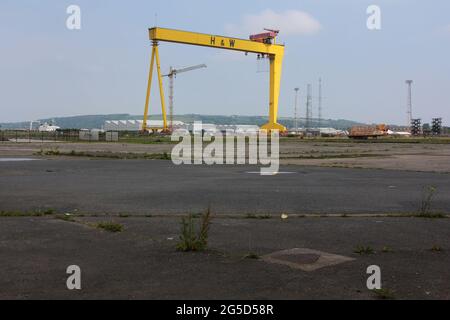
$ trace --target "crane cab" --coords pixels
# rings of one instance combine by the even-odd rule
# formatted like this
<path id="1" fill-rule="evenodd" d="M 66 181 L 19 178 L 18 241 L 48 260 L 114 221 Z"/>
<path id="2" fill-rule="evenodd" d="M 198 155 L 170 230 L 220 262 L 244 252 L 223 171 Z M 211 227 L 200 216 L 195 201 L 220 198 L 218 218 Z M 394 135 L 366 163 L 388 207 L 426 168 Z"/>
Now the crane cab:
<path id="1" fill-rule="evenodd" d="M 259 42 L 267 44 L 273 44 L 275 41 L 275 39 L 279 32 L 279 30 L 263 29 L 268 32 L 266 32 L 252 35 L 248 36 L 251 41 Z"/>

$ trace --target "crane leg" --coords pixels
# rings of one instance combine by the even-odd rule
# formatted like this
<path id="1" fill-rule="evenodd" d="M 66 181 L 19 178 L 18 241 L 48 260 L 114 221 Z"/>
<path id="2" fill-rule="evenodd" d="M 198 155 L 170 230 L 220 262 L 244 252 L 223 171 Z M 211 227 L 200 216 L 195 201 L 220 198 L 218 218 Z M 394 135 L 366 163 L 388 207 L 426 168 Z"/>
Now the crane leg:
<path id="1" fill-rule="evenodd" d="M 142 129 L 145 132 L 147 129 L 147 123 L 148 111 L 149 103 L 151 88 L 153 71 L 153 67 L 155 58 L 155 47 L 153 47 L 151 56 L 150 65 L 147 88 L 145 104 L 143 120 Z"/>
<path id="2" fill-rule="evenodd" d="M 159 52 L 157 44 L 154 44 L 155 53 L 157 70 L 159 85 L 160 96 L 162 112 L 163 122 L 163 131 L 167 131 L 168 127 L 167 125 L 167 121 L 165 103 L 164 93 L 162 79 L 161 73 L 160 66 Z"/>
<path id="3" fill-rule="evenodd" d="M 278 130 L 283 133 L 287 128 L 277 122 L 278 107 L 280 87 L 281 78 L 282 62 L 283 58 L 280 54 L 276 56 L 270 56 L 270 90 L 269 113 L 269 122 L 261 127 L 261 129 L 269 131 L 274 130 Z"/>
<path id="4" fill-rule="evenodd" d="M 169 128 L 170 132 L 173 132 L 173 118 L 174 100 L 174 76 L 172 75 L 170 76 L 169 77 Z"/>

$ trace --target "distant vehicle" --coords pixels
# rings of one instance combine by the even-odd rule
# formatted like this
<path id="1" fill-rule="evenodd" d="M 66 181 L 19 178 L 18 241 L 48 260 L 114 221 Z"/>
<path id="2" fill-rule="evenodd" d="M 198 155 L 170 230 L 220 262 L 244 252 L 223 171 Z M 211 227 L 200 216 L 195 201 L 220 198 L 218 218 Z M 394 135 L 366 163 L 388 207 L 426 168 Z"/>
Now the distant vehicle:
<path id="1" fill-rule="evenodd" d="M 351 128 L 348 136 L 351 138 L 356 139 L 362 139 L 375 138 L 388 135 L 388 127 L 384 124 L 378 124 L 380 125 L 366 126 L 354 126 Z"/>
<path id="2" fill-rule="evenodd" d="M 54 132 L 60 129 L 60 127 L 59 126 L 51 125 L 47 124 L 49 123 L 44 123 L 44 124 L 39 126 L 38 131 L 41 132 Z"/>
<path id="3" fill-rule="evenodd" d="M 388 130 L 388 135 L 397 136 L 411 136 L 411 133 L 406 131 L 396 131 Z"/>

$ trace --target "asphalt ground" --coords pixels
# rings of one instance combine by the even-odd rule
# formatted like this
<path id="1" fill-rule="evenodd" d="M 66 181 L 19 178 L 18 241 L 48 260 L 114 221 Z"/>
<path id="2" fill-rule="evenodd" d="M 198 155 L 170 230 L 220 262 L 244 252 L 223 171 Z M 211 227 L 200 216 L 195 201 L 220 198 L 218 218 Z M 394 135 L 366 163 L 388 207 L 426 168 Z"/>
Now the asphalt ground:
<path id="1" fill-rule="evenodd" d="M 68 158 L 30 161 L 0 161 L 0 211 L 31 211 L 51 208 L 61 213 L 68 212 L 120 214 L 125 213 L 144 215 L 151 214 L 181 214 L 203 212 L 209 205 L 214 214 L 237 214 L 262 213 L 279 214 L 283 213 L 354 214 L 397 213 L 417 213 L 427 192 L 423 190 L 433 185 L 437 190 L 430 203 L 433 210 L 446 213 L 450 212 L 450 175 L 445 173 L 295 166 L 281 166 L 279 175 L 262 177 L 259 173 L 260 167 L 244 165 L 185 165 L 175 166 L 171 161 L 157 160 L 117 160 Z"/>
<path id="2" fill-rule="evenodd" d="M 180 217 L 77 217 L 73 223 L 49 216 L 45 217 L 0 217 L 0 299 L 256 299 L 379 299 L 383 297 L 367 289 L 366 281 L 369 276 L 366 272 L 368 265 L 380 266 L 382 289 L 393 299 L 450 299 L 450 247 L 450 219 L 397 218 L 388 217 L 344 218 L 289 218 L 254 219 L 213 217 L 209 235 L 208 249 L 203 252 L 180 252 L 175 249 L 180 233 Z M 354 260 L 308 272 L 258 259 L 245 258 L 250 252 L 257 258 L 275 251 L 292 248 L 307 248 L 350 257 Z M 81 290 L 68 290 L 66 286 L 66 267 L 77 264 L 81 269 Z M 96 228 L 95 223 L 111 220 L 124 226 L 123 232 L 113 233 Z M 365 246 L 374 250 L 371 254 L 354 253 L 356 246 Z"/>
<path id="3" fill-rule="evenodd" d="M 430 203 L 433 211 L 448 212 L 450 199 L 448 174 L 402 171 L 286 166 L 280 168 L 281 174 L 274 176 L 261 176 L 256 166 L 175 166 L 169 161 L 147 160 L 94 160 L 65 157 L 61 159 L 0 162 L 0 241 L 0 299 L 235 299 L 377 299 L 386 296 L 396 299 L 450 299 L 450 239 L 448 218 L 438 219 L 410 217 L 392 217 L 398 213 L 418 213 L 424 194 L 423 187 L 434 186 L 437 191 Z M 277 251 L 304 248 L 345 256 L 354 260 L 308 272 L 284 265 L 269 263 L 260 258 Z M 204 212 L 209 205 L 213 215 L 207 250 L 203 252 L 182 252 L 175 250 L 180 234 L 181 214 Z M 366 288 L 367 268 L 370 264 L 381 267 L 383 294 L 376 294 Z M 82 269 L 82 290 L 68 290 L 66 286 L 66 267 L 77 264 Z M 122 232 L 112 233 L 96 228 L 96 223 L 105 221 L 121 224 L 124 228 Z M 46 208 L 58 214 L 44 216 L 8 217 L 4 215 L 33 214 Z M 299 217 L 307 213 L 335 214 L 340 217 Z M 369 248 L 369 254 L 356 254 L 357 247 Z M 60 220 L 61 215 L 74 221 Z M 357 218 L 351 214 L 367 214 Z M 374 214 L 393 214 L 381 217 Z"/>

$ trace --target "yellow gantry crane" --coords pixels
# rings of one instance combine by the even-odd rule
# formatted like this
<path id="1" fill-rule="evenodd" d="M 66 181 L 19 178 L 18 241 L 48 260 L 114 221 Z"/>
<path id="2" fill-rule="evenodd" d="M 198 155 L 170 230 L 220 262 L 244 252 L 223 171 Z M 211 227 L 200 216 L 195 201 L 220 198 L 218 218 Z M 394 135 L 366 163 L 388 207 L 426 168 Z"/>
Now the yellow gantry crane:
<path id="1" fill-rule="evenodd" d="M 284 56 L 284 46 L 274 43 L 279 30 L 272 30 L 266 29 L 267 32 L 255 35 L 251 35 L 249 40 L 199 33 L 156 27 L 149 29 L 149 36 L 152 41 L 152 50 L 146 97 L 142 130 L 145 131 L 152 128 L 147 127 L 148 110 L 153 72 L 155 61 L 157 70 L 161 103 L 163 122 L 163 130 L 168 131 L 164 95 L 162 83 L 158 45 L 159 41 L 201 46 L 229 50 L 239 51 L 247 53 L 255 53 L 262 57 L 268 56 L 270 63 L 269 113 L 269 122 L 261 127 L 269 131 L 273 130 L 286 131 L 285 127 L 277 122 L 278 106 L 283 56 Z"/>

